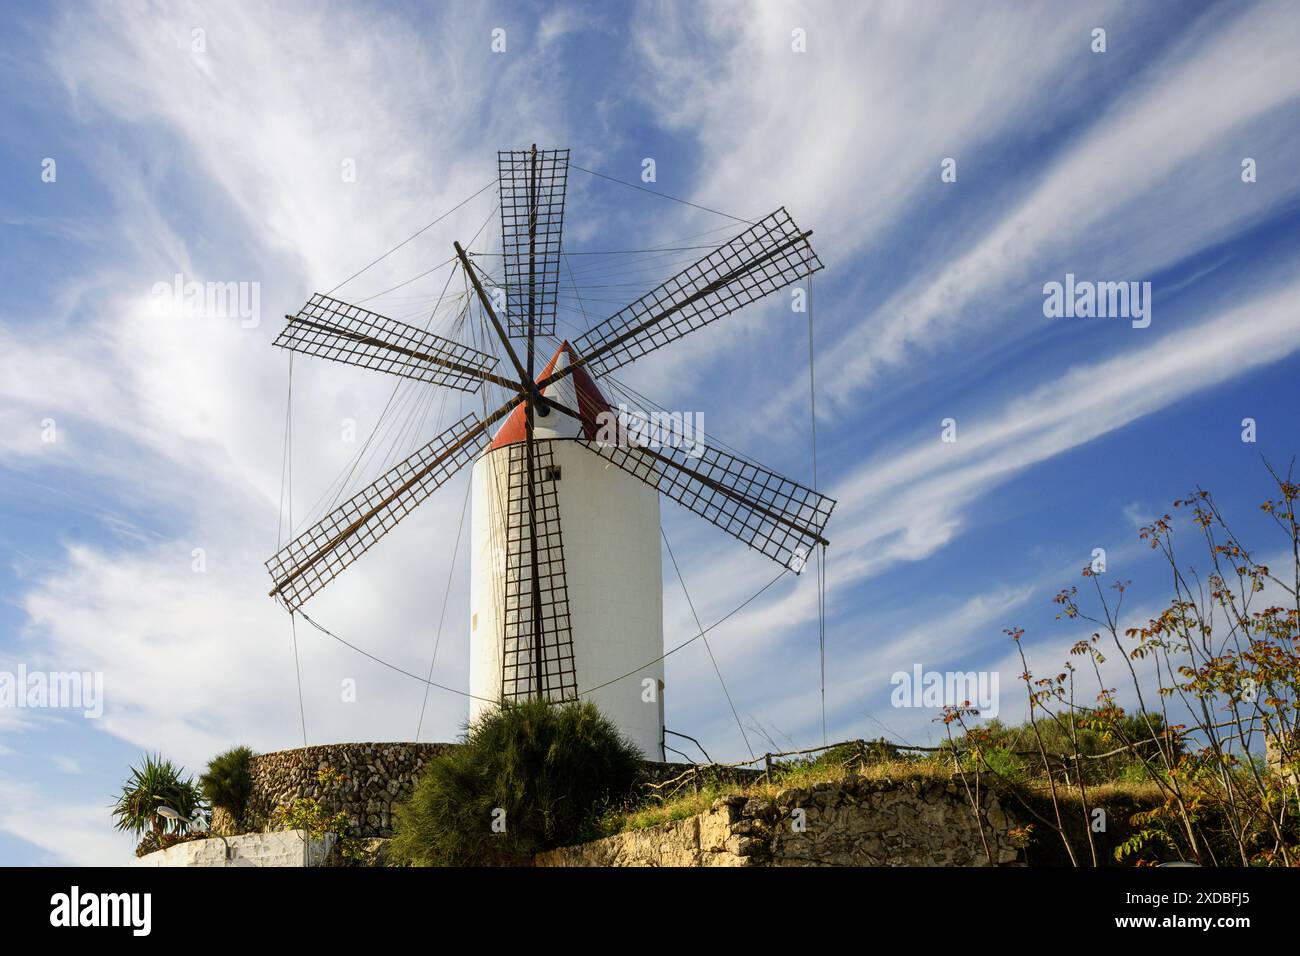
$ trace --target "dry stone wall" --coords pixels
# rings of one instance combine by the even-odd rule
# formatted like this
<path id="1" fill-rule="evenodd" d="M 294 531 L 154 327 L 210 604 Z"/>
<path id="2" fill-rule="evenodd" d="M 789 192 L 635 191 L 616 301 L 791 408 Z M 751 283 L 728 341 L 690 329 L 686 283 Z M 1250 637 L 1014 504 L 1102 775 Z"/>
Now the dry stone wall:
<path id="1" fill-rule="evenodd" d="M 392 835 L 392 807 L 410 796 L 426 762 L 455 745 L 442 743 L 344 743 L 282 751 L 255 756 L 251 763 L 252 791 L 243 823 L 245 829 L 257 830 L 266 827 L 277 808 L 290 806 L 296 798 L 314 798 L 330 813 L 347 812 L 357 837 L 384 837 Z M 336 785 L 323 785 L 316 780 L 317 771 L 330 766 L 342 776 Z"/>
<path id="2" fill-rule="evenodd" d="M 851 778 L 845 781 L 783 791 L 772 800 L 734 795 L 717 801 L 708 811 L 688 818 L 538 855 L 539 866 L 988 866 L 990 861 L 967 798 L 958 784 L 935 781 L 889 782 Z M 1018 823 L 1007 814 L 994 795 L 984 798 L 984 836 L 996 866 L 1015 862 L 1019 856 L 1007 833 Z"/>
<path id="3" fill-rule="evenodd" d="M 409 797 L 427 761 L 459 745 L 451 743 L 388 743 L 343 743 L 280 751 L 256 756 L 251 761 L 252 792 L 243 820 L 235 821 L 222 809 L 213 813 L 213 832 L 227 834 L 265 829 L 277 808 L 289 806 L 296 798 L 314 798 L 331 814 L 341 809 L 348 813 L 356 837 L 391 837 L 393 806 Z M 690 771 L 693 765 L 644 762 L 644 780 L 654 783 Z M 315 780 L 318 771 L 330 766 L 343 777 L 335 787 Z M 722 779 L 739 781 L 751 779 L 758 771 L 729 771 Z"/>

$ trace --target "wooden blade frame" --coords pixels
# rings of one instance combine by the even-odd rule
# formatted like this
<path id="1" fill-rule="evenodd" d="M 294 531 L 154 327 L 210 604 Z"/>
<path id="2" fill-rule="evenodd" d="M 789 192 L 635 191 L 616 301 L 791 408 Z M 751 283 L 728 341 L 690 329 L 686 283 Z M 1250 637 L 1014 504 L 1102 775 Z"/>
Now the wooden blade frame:
<path id="1" fill-rule="evenodd" d="M 816 544 L 827 544 L 822 534 L 836 501 L 765 468 L 706 445 L 698 459 L 678 448 L 657 449 L 632 445 L 607 444 L 579 439 L 589 449 L 759 552 L 799 574 Z"/>
<path id="2" fill-rule="evenodd" d="M 297 314 L 286 316 L 287 323 L 272 345 L 306 354 L 468 392 L 476 392 L 485 380 L 517 390 L 518 384 L 491 374 L 497 363 L 495 356 L 415 327 L 322 294 L 314 294 Z"/>
<path id="3" fill-rule="evenodd" d="M 515 397 L 482 421 L 469 414 L 283 547 L 266 564 L 275 585 L 269 594 L 280 599 L 291 611 L 299 607 L 369 549 L 411 511 L 465 465 L 474 459 L 486 445 L 488 428 L 511 411 L 523 398 Z"/>
<path id="4" fill-rule="evenodd" d="M 533 485 L 530 492 L 525 444 L 512 444 L 506 452 L 506 545 L 502 659 L 502 696 L 509 701 L 535 696 L 553 700 L 576 700 L 578 694 L 561 527 L 556 485 L 561 476 L 554 462 L 551 441 L 539 441 L 534 444 Z"/>
<path id="5" fill-rule="evenodd" d="M 500 204 L 507 328 L 513 336 L 550 335 L 555 333 L 562 235 L 569 156 L 568 149 L 538 150 L 535 145 L 529 150 L 498 152 Z"/>
<path id="6" fill-rule="evenodd" d="M 585 359 L 574 364 L 584 364 L 596 375 L 606 374 L 684 336 L 824 267 L 807 241 L 812 231 L 801 232 L 783 206 L 577 339 L 573 345 Z M 562 377 L 570 370 L 564 370 L 554 377 Z"/>
<path id="7" fill-rule="evenodd" d="M 651 429 L 635 416 L 624 416 L 618 425 L 616 442 L 577 438 L 584 446 L 759 552 L 800 574 L 815 545 L 828 543 L 822 535 L 836 501 L 764 467 L 710 446 L 699 444 L 694 451 L 679 447 L 654 447 L 645 439 Z M 552 402 L 556 409 L 588 423 L 598 435 L 602 433 L 592 417 Z"/>
<path id="8" fill-rule="evenodd" d="M 465 251 L 457 241 L 453 247 L 513 365 L 520 376 L 520 388 L 527 390 L 525 409 L 525 486 L 528 504 L 527 517 L 530 580 L 531 661 L 540 663 L 532 669 L 533 695 L 542 698 L 548 695 L 545 677 L 546 654 L 539 540 L 537 509 L 538 478 L 536 472 L 536 445 L 534 433 L 535 410 L 546 405 L 534 378 L 535 342 L 535 325 L 530 322 L 527 329 L 526 367 L 519 359 Z M 510 640 L 510 625 L 507 619 L 503 624 L 503 654 Z M 563 603 L 567 609 L 567 585 L 561 580 Z M 515 564 L 520 563 L 516 553 Z"/>

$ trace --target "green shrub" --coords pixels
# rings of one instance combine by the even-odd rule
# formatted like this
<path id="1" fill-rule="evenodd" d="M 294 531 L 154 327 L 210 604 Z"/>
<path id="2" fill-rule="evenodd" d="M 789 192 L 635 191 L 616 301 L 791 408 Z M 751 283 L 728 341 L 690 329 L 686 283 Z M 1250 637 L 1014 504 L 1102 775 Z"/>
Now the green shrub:
<path id="1" fill-rule="evenodd" d="M 841 766 L 850 766 L 860 762 L 864 751 L 855 743 L 843 743 L 835 746 L 803 760 L 793 762 L 811 768 L 824 769 L 835 768 Z"/>
<path id="2" fill-rule="evenodd" d="M 641 771 L 642 754 L 590 703 L 555 704 L 531 699 L 486 714 L 468 728 L 463 744 L 431 760 L 409 801 L 396 809 L 389 859 L 397 865 L 527 865 L 536 851 L 597 836 L 599 816 L 630 793 Z"/>
<path id="3" fill-rule="evenodd" d="M 252 790 L 251 763 L 254 752 L 246 746 L 239 746 L 219 755 L 209 762 L 207 770 L 199 779 L 203 792 L 211 806 L 223 808 L 237 821 L 241 820 Z"/>
<path id="4" fill-rule="evenodd" d="M 1086 758 L 1081 763 L 1088 783 L 1096 784 L 1117 780 L 1135 782 L 1149 775 L 1141 762 L 1143 757 L 1159 766 L 1159 744 L 1150 741 L 1167 731 L 1163 720 L 1158 714 L 1150 717 L 1130 716 L 1119 720 L 1114 727 L 1100 731 L 1081 718 L 1075 728 L 1079 751 Z M 958 737 L 955 742 L 958 748 L 977 746 L 991 767 L 981 767 L 1003 773 L 1012 781 L 1022 781 L 1042 772 L 1042 759 L 1039 755 L 1039 742 L 1050 757 L 1073 756 L 1074 744 L 1067 730 L 1054 720 L 1038 719 L 1036 732 L 1029 723 L 1011 727 L 993 718 L 972 731 L 970 736 Z M 1134 742 L 1134 746 L 1126 751 L 1123 746 L 1124 741 Z M 1053 766 L 1059 766 L 1059 760 L 1053 759 Z"/>
<path id="5" fill-rule="evenodd" d="M 112 811 L 116 829 L 130 832 L 138 836 L 150 830 L 155 839 L 170 831 L 178 831 L 182 825 L 161 817 L 156 811 L 159 806 L 168 806 L 187 818 L 192 818 L 195 812 L 202 809 L 202 794 L 190 775 L 182 777 L 184 771 L 159 755 L 146 754 L 142 757 L 141 766 L 130 768 L 130 776 L 124 784 Z"/>
<path id="6" fill-rule="evenodd" d="M 340 809 L 327 808 L 314 798 L 297 797 L 287 806 L 278 806 L 271 816 L 270 827 L 274 830 L 302 830 L 307 841 L 321 841 L 331 835 L 336 838 L 335 851 L 339 858 L 350 863 L 360 861 L 364 855 L 358 841 L 352 837 L 353 827 L 347 811 Z M 334 768 L 326 766 L 316 772 L 315 779 L 321 790 L 337 795 L 345 782 L 345 777 Z"/>
<path id="7" fill-rule="evenodd" d="M 966 759 L 964 763 L 968 772 L 978 769 L 991 771 L 1003 779 L 1013 783 L 1024 783 L 1031 777 L 1030 770 L 1025 758 L 1009 750 L 999 747 L 982 749 L 980 760 Z"/>

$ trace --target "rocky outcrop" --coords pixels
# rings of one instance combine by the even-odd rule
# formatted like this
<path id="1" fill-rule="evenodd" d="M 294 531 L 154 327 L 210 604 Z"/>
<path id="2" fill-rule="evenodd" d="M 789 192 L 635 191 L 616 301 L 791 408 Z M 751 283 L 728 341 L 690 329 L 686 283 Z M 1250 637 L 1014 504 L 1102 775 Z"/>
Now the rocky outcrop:
<path id="1" fill-rule="evenodd" d="M 872 781 L 852 777 L 844 781 L 782 791 L 772 800 L 734 795 L 717 801 L 708 811 L 683 819 L 541 854 L 535 859 L 539 866 L 988 866 L 1012 863 L 1019 857 L 1008 833 L 1018 823 L 1006 814 L 996 796 L 985 794 L 981 804 L 984 821 L 982 841 L 970 803 L 958 784 L 939 781 Z"/>
<path id="2" fill-rule="evenodd" d="M 264 829 L 277 808 L 290 806 L 296 798 L 316 799 L 328 813 L 346 812 L 352 825 L 354 837 L 386 837 L 392 834 L 392 812 L 395 804 L 409 798 L 427 761 L 455 745 L 436 743 L 345 743 L 287 750 L 255 756 L 251 762 L 252 791 L 243 823 L 249 829 Z M 339 778 L 335 784 L 322 784 L 316 779 L 319 771 L 328 767 L 338 772 Z"/>

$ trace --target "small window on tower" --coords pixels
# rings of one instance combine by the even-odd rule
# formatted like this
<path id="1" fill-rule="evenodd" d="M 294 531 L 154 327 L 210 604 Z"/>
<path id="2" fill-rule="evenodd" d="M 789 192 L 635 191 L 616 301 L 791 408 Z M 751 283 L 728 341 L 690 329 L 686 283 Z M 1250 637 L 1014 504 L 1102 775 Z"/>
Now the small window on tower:
<path id="1" fill-rule="evenodd" d="M 473 613 L 471 620 L 471 627 L 472 631 L 476 631 L 477 627 L 477 613 Z"/>
<path id="2" fill-rule="evenodd" d="M 561 468 L 557 465 L 552 465 L 547 467 L 545 476 L 545 480 L 558 481 L 561 479 Z"/>

